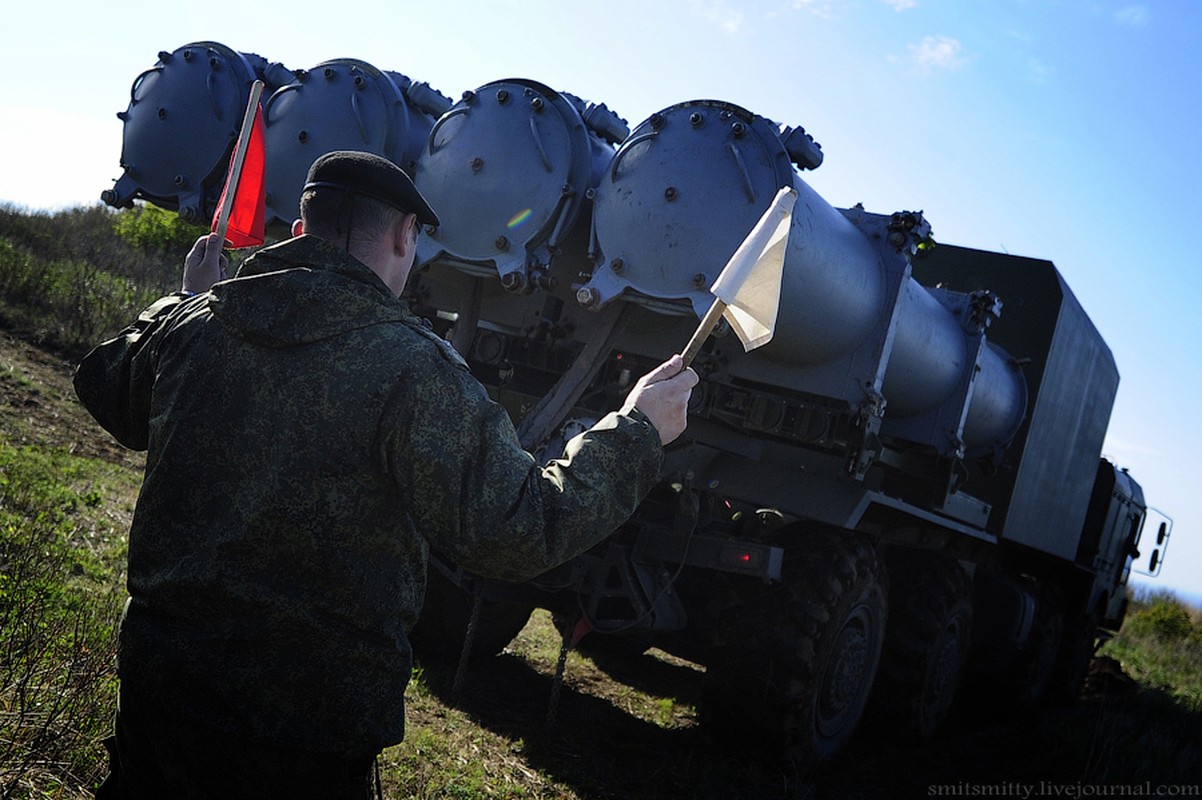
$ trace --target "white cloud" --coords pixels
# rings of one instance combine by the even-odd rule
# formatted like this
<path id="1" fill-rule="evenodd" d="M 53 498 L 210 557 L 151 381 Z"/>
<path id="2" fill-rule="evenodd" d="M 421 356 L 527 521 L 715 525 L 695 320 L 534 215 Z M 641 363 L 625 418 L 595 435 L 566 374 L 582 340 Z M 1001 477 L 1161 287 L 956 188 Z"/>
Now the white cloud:
<path id="1" fill-rule="evenodd" d="M 880 1 L 892 7 L 895 11 L 900 12 L 916 7 L 918 5 L 917 0 L 882 0 Z"/>
<path id="2" fill-rule="evenodd" d="M 1027 66 L 1029 79 L 1034 83 L 1039 84 L 1043 84 L 1047 83 L 1052 74 L 1052 70 L 1041 61 L 1034 57 L 1029 57 Z"/>
<path id="3" fill-rule="evenodd" d="M 963 65 L 965 61 L 961 56 L 962 46 L 959 40 L 945 36 L 927 36 L 917 45 L 912 44 L 908 46 L 913 61 L 921 67 L 926 68 L 955 69 Z"/>
<path id="4" fill-rule="evenodd" d="M 1142 5 L 1133 5 L 1124 7 L 1115 12 L 1115 19 L 1117 23 L 1123 26 L 1138 29 L 1145 27 L 1150 19 L 1150 13 L 1147 7 Z"/>
<path id="5" fill-rule="evenodd" d="M 835 19 L 837 16 L 834 11 L 834 0 L 792 0 L 792 4 L 794 8 L 807 10 L 816 16 L 825 19 Z"/>
<path id="6" fill-rule="evenodd" d="M 695 14 L 714 25 L 727 34 L 734 35 L 741 29 L 745 18 L 742 12 L 719 0 L 712 0 L 708 2 L 692 2 L 692 8 Z"/>

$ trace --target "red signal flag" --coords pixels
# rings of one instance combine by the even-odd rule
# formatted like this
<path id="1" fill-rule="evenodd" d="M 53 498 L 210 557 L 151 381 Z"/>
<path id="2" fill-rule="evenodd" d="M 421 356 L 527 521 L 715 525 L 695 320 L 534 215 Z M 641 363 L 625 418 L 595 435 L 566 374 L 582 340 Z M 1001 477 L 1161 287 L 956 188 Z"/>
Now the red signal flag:
<path id="1" fill-rule="evenodd" d="M 244 154 L 239 165 L 237 148 L 232 158 L 223 189 L 214 215 L 211 231 L 222 234 L 229 249 L 237 249 L 262 245 L 265 239 L 265 125 L 257 92 L 251 95 L 255 110 Z M 221 230 L 222 220 L 226 220 L 226 230 Z M 236 181 L 236 187 L 231 188 L 232 181 Z"/>

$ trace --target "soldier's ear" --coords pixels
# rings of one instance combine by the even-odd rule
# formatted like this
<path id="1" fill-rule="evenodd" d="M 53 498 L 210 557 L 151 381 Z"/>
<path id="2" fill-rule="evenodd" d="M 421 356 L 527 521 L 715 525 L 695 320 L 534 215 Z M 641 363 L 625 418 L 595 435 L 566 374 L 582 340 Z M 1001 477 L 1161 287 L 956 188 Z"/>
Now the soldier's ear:
<path id="1" fill-rule="evenodd" d="M 415 214 L 405 213 L 396 218 L 390 231 L 392 236 L 392 242 L 395 253 L 402 257 L 408 254 L 416 245 L 418 225 Z"/>

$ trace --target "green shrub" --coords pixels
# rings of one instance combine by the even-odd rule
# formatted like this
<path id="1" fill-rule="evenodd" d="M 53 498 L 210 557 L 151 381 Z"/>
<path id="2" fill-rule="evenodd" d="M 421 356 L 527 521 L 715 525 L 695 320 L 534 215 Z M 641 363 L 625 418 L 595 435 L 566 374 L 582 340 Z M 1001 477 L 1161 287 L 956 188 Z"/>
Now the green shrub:
<path id="1" fill-rule="evenodd" d="M 152 205 L 144 205 L 124 210 L 115 216 L 113 227 L 119 237 L 137 249 L 150 254 L 170 255 L 187 252 L 198 237 L 207 233 L 206 229 L 182 220 L 177 213 L 164 210 Z"/>
<path id="2" fill-rule="evenodd" d="M 72 354 L 80 354 L 104 338 L 114 334 L 130 322 L 140 310 L 160 296 L 160 292 L 143 288 L 130 279 L 102 270 L 89 261 L 76 259 L 40 260 L 19 249 L 10 242 L 0 239 L 0 294 L 3 298 L 3 313 L 11 325 L 27 333 L 33 340 Z"/>
<path id="3" fill-rule="evenodd" d="M 150 206 L 136 206 L 118 211 L 99 205 L 56 212 L 32 214 L 0 206 L 0 240 L 6 240 L 36 263 L 60 261 L 84 261 L 96 270 L 129 280 L 148 291 L 159 296 L 178 287 L 183 259 L 197 237 L 206 232 L 203 228 L 183 223 L 176 214 Z"/>
<path id="4" fill-rule="evenodd" d="M 1126 671 L 1145 685 L 1162 689 L 1192 713 L 1202 711 L 1202 627 L 1194 622 L 1189 608 L 1171 594 L 1155 594 L 1136 598 L 1132 603 L 1123 627 L 1118 636 L 1106 643 L 1102 652 L 1119 660 Z"/>
<path id="5" fill-rule="evenodd" d="M 1187 639 L 1195 630 L 1189 611 L 1180 601 L 1169 595 L 1156 595 L 1149 602 L 1139 604 L 1130 612 L 1124 630 L 1134 636 L 1155 637 L 1168 642 L 1175 642 Z"/>
<path id="6" fill-rule="evenodd" d="M 178 287 L 184 256 L 202 229 L 182 223 L 176 215 L 152 207 L 128 209 L 118 212 L 98 206 L 44 214 L 28 214 L 0 207 L 0 312 L 6 325 L 38 343 L 76 357 L 129 323 L 143 307 Z"/>

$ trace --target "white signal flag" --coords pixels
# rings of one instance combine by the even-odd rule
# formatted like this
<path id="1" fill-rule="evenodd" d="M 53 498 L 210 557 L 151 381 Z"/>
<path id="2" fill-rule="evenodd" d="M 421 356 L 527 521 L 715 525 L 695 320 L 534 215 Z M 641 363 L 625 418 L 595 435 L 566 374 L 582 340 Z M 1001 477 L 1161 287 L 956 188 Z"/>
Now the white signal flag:
<path id="1" fill-rule="evenodd" d="M 783 269 L 794 208 L 798 193 L 791 187 L 782 187 L 767 209 L 729 260 L 709 290 L 716 298 L 684 351 L 686 365 L 691 362 L 721 316 L 726 318 L 747 351 L 764 345 L 772 339 L 778 312 Z"/>

